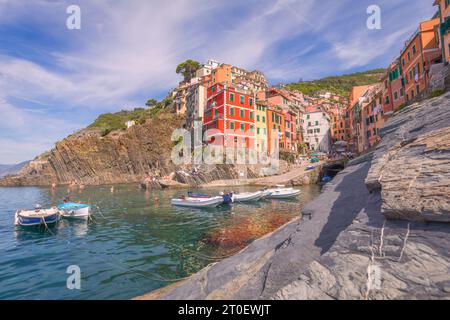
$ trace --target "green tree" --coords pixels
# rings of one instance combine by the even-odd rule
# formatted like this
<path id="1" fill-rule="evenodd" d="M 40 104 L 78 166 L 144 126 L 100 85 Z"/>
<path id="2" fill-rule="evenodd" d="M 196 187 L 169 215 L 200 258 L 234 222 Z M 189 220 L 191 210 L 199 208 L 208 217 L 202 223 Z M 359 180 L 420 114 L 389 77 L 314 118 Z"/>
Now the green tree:
<path id="1" fill-rule="evenodd" d="M 155 106 L 158 102 L 157 100 L 152 98 L 153 99 L 149 99 L 145 104 L 146 106 L 151 107 Z"/>
<path id="2" fill-rule="evenodd" d="M 200 68 L 200 63 L 196 61 L 189 59 L 179 64 L 176 69 L 176 73 L 178 74 L 182 74 L 184 78 L 184 81 L 189 81 L 195 76 L 195 72 Z"/>

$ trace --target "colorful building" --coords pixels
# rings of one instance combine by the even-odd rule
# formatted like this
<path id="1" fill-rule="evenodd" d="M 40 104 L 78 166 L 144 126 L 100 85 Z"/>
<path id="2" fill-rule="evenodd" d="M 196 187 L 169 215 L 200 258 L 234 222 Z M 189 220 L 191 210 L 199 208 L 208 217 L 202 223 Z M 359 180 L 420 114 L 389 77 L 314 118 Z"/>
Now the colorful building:
<path id="1" fill-rule="evenodd" d="M 304 135 L 304 141 L 310 151 L 320 151 L 326 153 L 331 152 L 331 147 L 332 143 L 331 138 L 331 119 L 329 114 L 323 110 L 323 108 L 319 105 L 315 105 L 306 107 L 304 118 L 305 127 L 303 137 Z"/>
<path id="2" fill-rule="evenodd" d="M 429 72 L 432 64 L 439 63 L 442 59 L 442 55 L 439 46 L 439 38 L 435 31 L 435 27 L 439 25 L 441 19 L 437 18 L 427 21 L 421 22 L 418 29 L 406 43 L 404 48 L 401 52 L 400 59 L 405 86 L 406 101 L 414 100 L 425 88 L 429 80 Z"/>
<path id="3" fill-rule="evenodd" d="M 284 150 L 292 153 L 296 153 L 298 148 L 297 127 L 297 114 L 290 110 L 282 110 L 284 117 L 285 126 L 285 131 L 283 132 L 284 136 L 284 143 L 283 148 Z"/>
<path id="4" fill-rule="evenodd" d="M 439 7 L 439 18 L 440 22 L 438 30 L 439 31 L 440 41 L 439 41 L 442 52 L 443 59 L 446 63 L 450 63 L 450 1 L 446 0 L 435 0 L 434 5 Z"/>
<path id="5" fill-rule="evenodd" d="M 206 108 L 204 114 L 204 130 L 217 129 L 217 132 L 213 134 L 206 134 L 206 139 L 211 143 L 219 141 L 226 147 L 232 147 L 237 144 L 253 150 L 255 143 L 255 115 L 256 109 L 255 96 L 251 93 L 235 89 L 234 87 L 218 83 L 209 87 L 207 91 L 207 99 Z"/>
<path id="6" fill-rule="evenodd" d="M 267 106 L 268 104 L 264 101 L 257 101 L 256 106 L 256 117 L 255 121 L 256 131 L 256 138 L 255 147 L 259 154 L 268 152 L 268 142 L 267 119 Z"/>
<path id="7" fill-rule="evenodd" d="M 405 95 L 405 92 L 401 66 L 399 58 L 392 63 L 390 65 L 387 70 L 391 96 L 392 103 L 392 107 L 393 111 L 399 110 L 397 109 L 406 103 Z"/>
<path id="8" fill-rule="evenodd" d="M 269 105 L 266 110 L 267 114 L 266 118 L 267 118 L 268 147 L 269 154 L 273 153 L 278 146 L 278 150 L 285 149 L 285 134 L 284 136 L 285 128 L 285 120 L 283 110 L 279 107 L 269 103 Z"/>

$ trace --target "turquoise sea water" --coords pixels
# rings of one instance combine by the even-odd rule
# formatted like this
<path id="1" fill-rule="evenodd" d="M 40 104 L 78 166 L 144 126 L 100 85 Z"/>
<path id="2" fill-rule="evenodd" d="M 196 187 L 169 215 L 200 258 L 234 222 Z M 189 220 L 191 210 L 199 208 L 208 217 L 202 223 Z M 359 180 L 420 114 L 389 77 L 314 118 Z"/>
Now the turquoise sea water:
<path id="1" fill-rule="evenodd" d="M 197 209 L 175 208 L 170 205 L 170 198 L 187 192 L 178 190 L 156 191 L 141 191 L 137 185 L 116 185 L 112 191 L 111 186 L 89 187 L 84 190 L 71 190 L 71 201 L 89 203 L 99 206 L 93 209 L 95 222 L 91 223 L 64 220 L 49 230 L 42 228 L 26 229 L 12 225 L 16 209 L 31 208 L 38 203 L 44 207 L 59 204 L 68 191 L 65 187 L 53 191 L 47 188 L 24 187 L 20 188 L 0 188 L 0 299 L 129 299 L 166 285 L 197 271 L 209 264 L 240 250 L 257 238 L 273 230 L 298 215 L 302 207 L 320 193 L 317 186 L 301 187 L 302 193 L 299 199 L 287 201 L 271 200 L 249 205 L 241 204 L 215 209 Z M 81 271 L 81 290 L 69 290 L 66 285 L 67 269 L 71 265 L 78 265 Z M 217 194 L 221 189 L 207 189 L 208 194 Z M 239 191 L 251 191 L 257 188 L 241 187 Z"/>

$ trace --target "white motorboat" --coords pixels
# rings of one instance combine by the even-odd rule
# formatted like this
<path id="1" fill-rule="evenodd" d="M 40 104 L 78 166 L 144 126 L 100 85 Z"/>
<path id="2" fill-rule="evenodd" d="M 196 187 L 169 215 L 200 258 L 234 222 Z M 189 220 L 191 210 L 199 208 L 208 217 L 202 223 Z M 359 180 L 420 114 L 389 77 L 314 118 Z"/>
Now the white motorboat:
<path id="1" fill-rule="evenodd" d="M 250 202 L 257 201 L 261 199 L 266 196 L 266 195 L 265 191 L 259 191 L 255 192 L 249 192 L 233 194 L 233 202 Z"/>
<path id="2" fill-rule="evenodd" d="M 174 206 L 187 207 L 193 207 L 200 208 L 215 207 L 223 203 L 225 199 L 221 196 L 216 196 L 218 197 L 203 198 L 183 197 L 171 200 L 171 204 Z"/>
<path id="3" fill-rule="evenodd" d="M 59 221 L 60 218 L 59 211 L 56 207 L 48 209 L 41 209 L 40 206 L 36 206 L 35 210 L 18 210 L 15 214 L 15 219 L 14 221 L 15 225 L 26 226 L 33 226 L 46 225 L 53 224 Z"/>
<path id="4" fill-rule="evenodd" d="M 68 202 L 70 203 L 65 203 L 57 206 L 60 211 L 60 214 L 62 218 L 73 219 L 88 219 L 90 215 L 90 211 L 91 207 L 89 205 L 85 204 L 76 203 Z"/>
<path id="5" fill-rule="evenodd" d="M 267 189 L 266 192 L 268 193 L 267 197 L 269 198 L 278 199 L 282 199 L 293 198 L 297 197 L 300 193 L 302 191 L 292 188 L 287 188 L 284 186 L 278 185 L 277 188 L 273 189 Z"/>

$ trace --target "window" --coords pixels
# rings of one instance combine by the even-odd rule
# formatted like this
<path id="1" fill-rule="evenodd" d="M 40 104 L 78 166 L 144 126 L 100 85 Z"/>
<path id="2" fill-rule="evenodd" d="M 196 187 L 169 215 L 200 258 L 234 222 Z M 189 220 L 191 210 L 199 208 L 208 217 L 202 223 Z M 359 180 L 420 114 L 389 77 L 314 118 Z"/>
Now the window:
<path id="1" fill-rule="evenodd" d="M 259 136 L 260 132 L 260 128 L 257 128 L 257 133 Z"/>
<path id="2" fill-rule="evenodd" d="M 260 123 L 260 115 L 257 115 L 256 119 L 258 123 L 259 121 Z"/>
<path id="3" fill-rule="evenodd" d="M 243 104 L 245 103 L 245 96 L 240 96 L 240 103 Z"/>
<path id="4" fill-rule="evenodd" d="M 420 91 L 420 89 L 419 85 L 416 85 L 416 90 L 418 95 Z"/>
<path id="5" fill-rule="evenodd" d="M 308 114 L 306 118 L 308 121 L 310 119 L 310 115 Z"/>
<path id="6" fill-rule="evenodd" d="M 412 90 L 411 93 L 411 98 L 414 99 L 414 90 Z"/>
<path id="7" fill-rule="evenodd" d="M 412 61 L 411 60 L 411 55 L 409 51 L 407 55 L 408 57 L 408 62 Z"/>
<path id="8" fill-rule="evenodd" d="M 240 123 L 242 124 L 240 124 L 240 129 L 241 131 L 245 131 L 245 124 Z"/>
<path id="9" fill-rule="evenodd" d="M 254 132 L 254 126 L 252 125 L 250 125 L 249 130 L 250 128 L 250 132 Z"/>
<path id="10" fill-rule="evenodd" d="M 214 114 L 215 112 L 215 117 L 218 117 L 219 113 L 218 109 L 215 109 L 215 110 Z"/>
<path id="11" fill-rule="evenodd" d="M 215 93 L 216 89 L 216 86 L 213 86 L 212 88 L 212 92 Z"/>
<path id="12" fill-rule="evenodd" d="M 402 87 L 400 90 L 400 96 L 403 97 L 404 95 L 404 90 Z"/>
<path id="13" fill-rule="evenodd" d="M 398 100 L 398 93 L 396 90 L 394 93 L 394 100 Z"/>
<path id="14" fill-rule="evenodd" d="M 412 48 L 413 55 L 415 55 L 417 51 L 416 48 L 416 47 L 414 44 Z"/>
<path id="15" fill-rule="evenodd" d="M 230 101 L 233 102 L 234 102 L 234 97 L 235 99 L 234 93 L 230 93 Z"/>
<path id="16" fill-rule="evenodd" d="M 315 125 L 318 126 L 319 125 L 319 121 L 315 121 Z"/>
<path id="17" fill-rule="evenodd" d="M 266 121 L 266 117 L 264 115 L 262 118 L 263 121 L 261 122 L 265 123 Z"/>
<path id="18" fill-rule="evenodd" d="M 405 61 L 403 57 L 402 62 L 402 66 L 405 67 Z"/>
<path id="19" fill-rule="evenodd" d="M 263 128 L 264 135 L 268 134 L 267 133 L 267 132 L 266 128 Z"/>
<path id="20" fill-rule="evenodd" d="M 386 96 L 385 103 L 387 105 L 390 103 L 389 98 L 389 96 Z"/>
<path id="21" fill-rule="evenodd" d="M 245 117 L 245 111 L 241 109 L 240 112 L 240 117 L 243 118 Z"/>
<path id="22" fill-rule="evenodd" d="M 312 123 L 310 122 L 308 122 L 308 126 L 312 126 Z"/>
<path id="23" fill-rule="evenodd" d="M 253 100 L 251 97 L 249 100 L 249 105 L 252 106 L 253 106 Z"/>
<path id="24" fill-rule="evenodd" d="M 253 111 L 250 111 L 249 116 L 251 120 L 252 118 L 252 121 L 254 117 L 253 116 Z"/>
<path id="25" fill-rule="evenodd" d="M 234 130 L 235 128 L 235 123 L 234 122 L 230 122 L 230 129 Z"/>
<path id="26" fill-rule="evenodd" d="M 235 112 L 234 114 L 234 109 L 232 106 L 230 109 L 230 116 L 234 116 Z"/>

